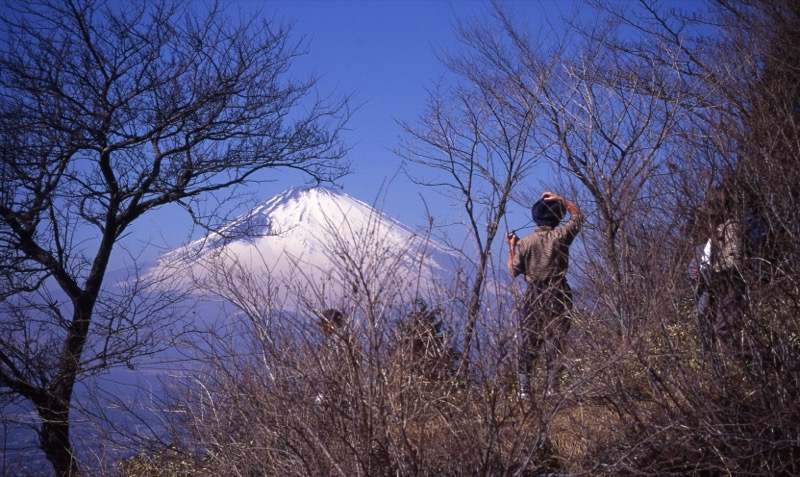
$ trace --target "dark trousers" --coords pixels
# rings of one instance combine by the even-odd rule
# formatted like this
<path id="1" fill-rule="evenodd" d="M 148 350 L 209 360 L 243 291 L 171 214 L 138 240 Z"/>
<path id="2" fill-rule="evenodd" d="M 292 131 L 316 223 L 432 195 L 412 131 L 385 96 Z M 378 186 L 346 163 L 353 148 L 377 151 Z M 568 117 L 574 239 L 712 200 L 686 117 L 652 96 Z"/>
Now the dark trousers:
<path id="1" fill-rule="evenodd" d="M 571 326 L 571 320 L 569 313 L 572 307 L 572 292 L 565 279 L 556 282 L 529 284 L 525 298 L 519 332 L 520 343 L 518 367 L 519 391 L 530 392 L 531 379 L 541 355 L 544 355 L 547 391 L 555 391 L 564 366 L 563 359 L 564 340 Z"/>
<path id="2" fill-rule="evenodd" d="M 698 307 L 698 315 L 702 344 L 705 352 L 710 353 L 718 346 L 721 352 L 733 357 L 741 355 L 744 351 L 741 334 L 743 329 L 744 311 L 747 305 L 746 288 L 744 281 L 736 271 L 722 271 L 711 273 L 707 276 L 703 287 L 699 290 Z"/>

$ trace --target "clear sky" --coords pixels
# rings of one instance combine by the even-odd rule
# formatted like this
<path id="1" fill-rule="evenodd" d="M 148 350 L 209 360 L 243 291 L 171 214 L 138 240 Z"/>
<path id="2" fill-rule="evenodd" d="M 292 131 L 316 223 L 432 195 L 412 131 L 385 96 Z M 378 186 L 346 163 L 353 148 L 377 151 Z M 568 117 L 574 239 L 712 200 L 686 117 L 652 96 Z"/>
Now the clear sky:
<path id="1" fill-rule="evenodd" d="M 487 16 L 491 5 L 487 0 L 279 0 L 277 1 L 239 0 L 230 5 L 232 15 L 248 15 L 259 10 L 263 16 L 293 23 L 292 34 L 296 38 L 305 37 L 309 52 L 295 61 L 293 72 L 302 76 L 314 71 L 320 78 L 319 87 L 322 92 L 352 93 L 359 108 L 355 111 L 344 139 L 351 148 L 348 158 L 354 171 L 338 183 L 346 193 L 362 201 L 376 206 L 412 228 L 427 224 L 425 206 L 436 217 L 458 213 L 444 197 L 429 188 L 413 185 L 400 170 L 401 160 L 394 151 L 399 147 L 402 132 L 397 120 L 413 122 L 423 113 L 427 100 L 427 89 L 446 72 L 437 55 L 456 48 L 453 20 Z M 143 229 L 137 229 L 135 240 L 148 240 L 160 247 L 175 248 L 187 239 L 185 231 L 190 224 L 187 217 L 173 219 L 174 209 L 142 218 Z M 512 0 L 511 7 L 533 23 L 545 15 L 557 15 L 574 7 L 573 0 Z M 288 187 L 302 185 L 302 178 L 296 174 L 282 174 L 275 183 L 260 185 L 252 191 L 259 200 L 266 200 Z"/>
<path id="2" fill-rule="evenodd" d="M 441 49 L 451 47 L 453 36 L 451 23 L 456 16 L 481 14 L 488 5 L 478 0 L 334 1 L 283 1 L 268 3 L 267 8 L 274 8 L 277 15 L 295 21 L 294 33 L 307 35 L 311 52 L 297 64 L 302 68 L 311 67 L 322 76 L 321 87 L 353 92 L 357 103 L 361 105 L 351 123 L 352 132 L 346 136 L 353 148 L 348 156 L 353 165 L 353 174 L 341 181 L 345 192 L 369 203 L 375 201 L 382 192 L 386 193 L 384 211 L 410 225 L 421 219 L 418 194 L 431 192 L 416 189 L 399 173 L 400 159 L 393 151 L 398 147 L 401 131 L 395 120 L 414 121 L 424 110 L 427 88 L 445 71 L 436 55 Z"/>
<path id="3" fill-rule="evenodd" d="M 426 208 L 437 219 L 462 213 L 433 189 L 415 185 L 400 171 L 401 159 L 395 152 L 401 144 L 402 131 L 397 121 L 415 122 L 424 111 L 428 97 L 427 89 L 448 72 L 439 59 L 442 52 L 455 52 L 459 46 L 453 27 L 454 21 L 486 18 L 490 13 L 490 0 L 232 0 L 228 7 L 232 17 L 258 14 L 264 17 L 293 24 L 291 33 L 295 39 L 304 38 L 309 52 L 296 59 L 290 72 L 304 77 L 313 71 L 319 78 L 319 88 L 322 93 L 351 93 L 358 108 L 353 115 L 344 139 L 351 148 L 348 158 L 352 165 L 352 173 L 337 183 L 348 195 L 379 208 L 412 228 L 427 226 Z M 178 207 L 141 218 L 133 239 L 147 241 L 159 247 L 173 249 L 185 243 L 191 223 L 185 213 L 177 218 Z M 551 28 L 563 16 L 568 16 L 582 3 L 576 0 L 505 0 L 517 20 L 528 24 L 532 31 Z M 275 182 L 256 186 L 250 190 L 255 200 L 264 201 L 287 188 L 304 184 L 298 173 L 278 174 Z M 508 210 L 507 222 L 511 229 L 529 222 L 529 211 L 513 207 Z M 548 187 L 548 170 L 542 169 L 531 176 L 533 190 Z M 696 0 L 662 0 L 668 4 L 684 7 L 695 5 Z M 141 258 L 152 258 L 152 250 Z M 196 230 L 193 239 L 201 232 Z"/>
<path id="4" fill-rule="evenodd" d="M 354 114 L 346 140 L 352 147 L 349 156 L 354 172 L 340 182 L 344 191 L 356 198 L 379 207 L 388 214 L 412 227 L 426 224 L 425 205 L 436 215 L 453 213 L 447 200 L 431 189 L 413 185 L 400 171 L 401 160 L 396 154 L 402 132 L 397 120 L 413 122 L 423 113 L 427 99 L 427 89 L 447 71 L 438 58 L 442 51 L 453 51 L 457 46 L 453 20 L 486 17 L 491 6 L 488 0 L 286 0 L 266 2 L 252 0 L 238 2 L 240 10 L 262 8 L 263 14 L 294 22 L 293 34 L 306 36 L 310 52 L 296 63 L 297 71 L 313 70 L 321 77 L 320 88 L 355 93 L 355 102 L 361 106 Z M 509 5 L 533 25 L 545 15 L 556 15 L 575 6 L 572 0 L 516 0 Z M 280 189 L 291 184 L 277 183 L 273 188 Z"/>
<path id="5" fill-rule="evenodd" d="M 400 144 L 401 130 L 396 120 L 413 122 L 423 113 L 427 98 L 426 88 L 446 72 L 437 55 L 441 52 L 456 48 L 452 24 L 455 19 L 487 15 L 489 1 L 473 0 L 283 0 L 261 4 L 257 1 L 240 2 L 240 8 L 245 9 L 260 5 L 265 15 L 274 12 L 276 18 L 294 22 L 294 35 L 306 35 L 310 49 L 308 54 L 296 63 L 298 70 L 312 70 L 321 76 L 320 87 L 354 93 L 359 108 L 354 114 L 346 140 L 352 147 L 349 156 L 354 172 L 341 181 L 344 191 L 358 199 L 381 207 L 385 212 L 412 227 L 426 222 L 421 194 L 428 206 L 440 213 L 450 204 L 434 191 L 412 185 L 400 171 L 401 160 L 394 152 Z M 569 0 L 524 1 L 513 4 L 516 8 L 529 14 L 535 10 L 568 4 Z"/>
<path id="6" fill-rule="evenodd" d="M 297 73 L 313 71 L 320 75 L 320 89 L 353 93 L 360 107 L 354 114 L 346 140 L 352 147 L 349 156 L 354 172 L 340 181 L 344 191 L 357 199 L 374 205 L 411 227 L 427 225 L 426 205 L 435 217 L 459 214 L 445 198 L 432 189 L 413 185 L 400 171 L 401 159 L 395 152 L 401 143 L 402 130 L 396 121 L 415 122 L 424 111 L 428 97 L 427 91 L 446 71 L 438 56 L 444 51 L 453 52 L 459 47 L 452 23 L 456 20 L 482 19 L 490 15 L 491 3 L 487 0 L 240 0 L 233 4 L 243 12 L 261 9 L 262 14 L 294 23 L 293 34 L 305 36 L 310 52 L 295 63 Z M 583 3 L 575 0 L 505 0 L 517 21 L 527 24 L 533 33 L 552 28 L 562 16 L 569 16 Z M 549 168 L 544 164 L 531 177 L 533 190 L 548 187 Z M 508 218 L 509 227 L 525 225 L 529 218 L 529 211 L 511 207 Z M 263 200 L 293 184 L 291 180 L 263 186 Z M 661 0 L 661 3 L 684 8 L 698 5 L 696 0 Z M 633 0 L 614 0 L 625 3 Z"/>

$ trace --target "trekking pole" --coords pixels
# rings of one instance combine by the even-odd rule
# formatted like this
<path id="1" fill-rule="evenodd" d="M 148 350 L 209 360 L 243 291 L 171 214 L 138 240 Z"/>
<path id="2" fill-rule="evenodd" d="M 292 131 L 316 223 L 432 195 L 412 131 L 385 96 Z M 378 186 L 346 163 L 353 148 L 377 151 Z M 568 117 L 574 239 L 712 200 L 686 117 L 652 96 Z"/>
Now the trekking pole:
<path id="1" fill-rule="evenodd" d="M 516 230 L 513 230 L 509 231 L 508 227 L 508 223 L 506 215 L 504 214 L 503 216 L 503 220 L 505 224 L 506 228 L 506 233 L 508 237 L 514 237 L 516 234 Z"/>
<path id="2" fill-rule="evenodd" d="M 530 220 L 522 226 L 510 231 L 511 232 L 507 232 L 509 236 L 514 236 L 516 235 L 516 231 L 520 230 L 524 230 L 527 229 L 532 222 L 532 220 Z"/>

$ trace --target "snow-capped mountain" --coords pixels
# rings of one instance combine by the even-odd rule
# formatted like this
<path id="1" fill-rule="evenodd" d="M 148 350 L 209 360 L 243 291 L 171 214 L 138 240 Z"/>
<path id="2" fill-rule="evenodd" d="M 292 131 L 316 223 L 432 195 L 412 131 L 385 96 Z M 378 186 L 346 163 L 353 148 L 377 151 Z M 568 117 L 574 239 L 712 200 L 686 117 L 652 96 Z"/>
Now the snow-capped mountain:
<path id="1" fill-rule="evenodd" d="M 370 206 L 340 191 L 320 186 L 289 188 L 218 230 L 162 257 L 156 271 L 172 284 L 179 284 L 201 294 L 231 292 L 248 284 L 294 292 L 302 291 L 305 299 L 323 299 L 362 292 L 376 293 L 390 291 L 395 293 L 418 294 L 452 278 L 457 265 L 457 256 L 421 233 L 417 233 Z"/>

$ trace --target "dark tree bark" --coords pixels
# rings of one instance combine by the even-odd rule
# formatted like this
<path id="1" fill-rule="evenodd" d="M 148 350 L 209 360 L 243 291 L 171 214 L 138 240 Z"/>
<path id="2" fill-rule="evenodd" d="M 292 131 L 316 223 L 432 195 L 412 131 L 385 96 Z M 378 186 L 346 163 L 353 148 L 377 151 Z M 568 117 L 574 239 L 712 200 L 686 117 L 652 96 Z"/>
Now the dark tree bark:
<path id="1" fill-rule="evenodd" d="M 186 208 L 203 226 L 212 227 L 214 221 L 196 210 L 197 201 L 214 196 L 222 202 L 230 198 L 234 187 L 269 179 L 266 171 L 276 168 L 296 169 L 319 181 L 333 181 L 348 171 L 338 133 L 348 118 L 347 98 L 315 95 L 315 79 L 297 81 L 286 74 L 294 57 L 303 53 L 302 44 L 292 42 L 287 27 L 267 22 L 234 24 L 217 4 L 200 14 L 194 5 L 173 1 L 121 6 L 111 2 L 89 0 L 53 1 L 13 3 L 3 14 L 0 65 L 0 301 L 5 313 L 0 328 L 0 387 L 32 403 L 38 415 L 41 447 L 59 476 L 77 476 L 80 470 L 70 439 L 70 414 L 75 383 L 81 378 L 146 354 L 152 344 L 138 341 L 143 327 L 157 324 L 159 315 L 140 316 L 134 307 L 127 309 L 102 292 L 109 263 L 122 237 L 148 212 L 170 203 Z M 111 312 L 97 313 L 100 302 Z"/>

